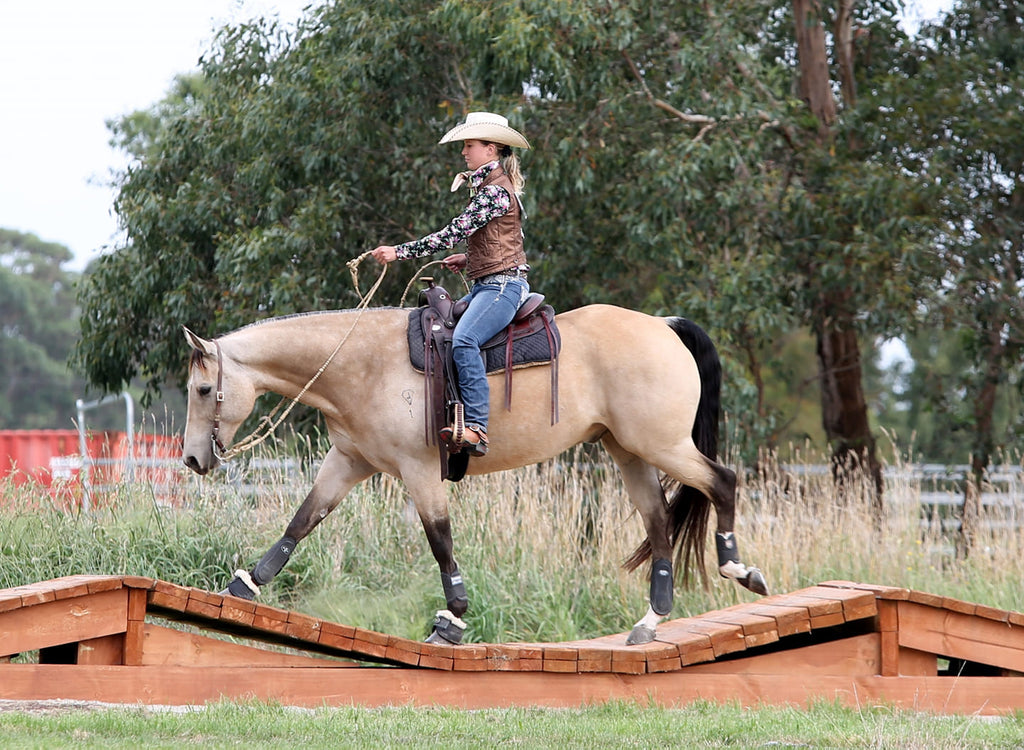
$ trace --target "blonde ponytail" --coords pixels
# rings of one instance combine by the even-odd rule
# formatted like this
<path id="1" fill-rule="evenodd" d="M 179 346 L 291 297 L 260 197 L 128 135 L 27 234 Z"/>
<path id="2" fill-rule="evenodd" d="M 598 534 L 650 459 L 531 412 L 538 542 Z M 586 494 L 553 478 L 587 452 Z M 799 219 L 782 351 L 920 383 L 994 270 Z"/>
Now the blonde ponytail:
<path id="1" fill-rule="evenodd" d="M 525 178 L 521 171 L 519 159 L 510 146 L 502 144 L 497 144 L 499 148 L 500 165 L 512 183 L 513 189 L 516 196 L 521 196 L 524 190 Z"/>

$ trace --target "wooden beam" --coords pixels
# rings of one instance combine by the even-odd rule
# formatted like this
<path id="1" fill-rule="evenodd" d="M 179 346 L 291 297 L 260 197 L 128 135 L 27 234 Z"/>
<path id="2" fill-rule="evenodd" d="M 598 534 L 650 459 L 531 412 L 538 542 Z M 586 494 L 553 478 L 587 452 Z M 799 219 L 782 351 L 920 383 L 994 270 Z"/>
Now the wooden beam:
<path id="1" fill-rule="evenodd" d="M 238 667 L 242 666 L 265 667 L 297 666 L 330 668 L 337 667 L 356 667 L 356 663 L 269 650 L 249 645 L 230 642 L 147 623 L 144 627 L 144 645 L 141 666 L 169 666 Z"/>
<path id="2" fill-rule="evenodd" d="M 898 602 L 899 632 L 899 645 L 903 647 L 1024 673 L 1024 628 L 1009 623 L 932 607 L 911 601 Z"/>
<path id="3" fill-rule="evenodd" d="M 1024 710 L 1024 677 L 902 677 L 811 675 L 795 680 L 793 675 L 738 675 L 663 673 L 640 675 L 598 673 L 486 672 L 383 668 L 329 669 L 318 667 L 142 667 L 10 664 L 0 666 L 0 698 L 11 700 L 68 699 L 137 704 L 195 705 L 227 699 L 240 700 L 255 699 L 297 706 L 348 705 L 368 706 L 441 705 L 467 709 L 500 708 L 517 706 L 574 707 L 624 700 L 676 707 L 700 700 L 737 703 L 751 707 L 765 704 L 804 707 L 821 700 L 852 706 L 883 704 L 907 709 L 960 714 L 995 715 Z"/>
<path id="4" fill-rule="evenodd" d="M 0 650 L 7 655 L 98 638 L 126 631 L 128 614 L 128 591 L 120 588 L 87 594 L 67 599 L 55 599 L 3 612 L 0 616 Z"/>

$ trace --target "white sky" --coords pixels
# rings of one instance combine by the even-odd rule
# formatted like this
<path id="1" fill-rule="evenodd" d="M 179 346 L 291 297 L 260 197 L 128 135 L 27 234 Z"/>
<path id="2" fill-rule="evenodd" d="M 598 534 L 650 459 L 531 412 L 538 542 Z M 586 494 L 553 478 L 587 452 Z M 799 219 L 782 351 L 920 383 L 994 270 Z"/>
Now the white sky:
<path id="1" fill-rule="evenodd" d="M 286 24 L 301 18 L 305 6 L 324 4 L 317 0 L 0 0 L 0 227 L 33 233 L 45 240 L 64 244 L 76 255 L 71 267 L 81 271 L 89 260 L 117 239 L 117 222 L 112 212 L 113 192 L 107 186 L 111 170 L 122 168 L 123 158 L 109 147 L 106 121 L 153 105 L 164 97 L 176 75 L 196 70 L 199 57 L 209 49 L 217 29 L 228 23 L 240 23 L 256 17 L 277 15 Z M 952 0 L 908 0 L 910 22 L 934 16 Z"/>
<path id="2" fill-rule="evenodd" d="M 257 17 L 277 15 L 284 24 L 299 20 L 306 6 L 323 4 L 317 0 L 0 0 L 0 227 L 33 233 L 45 240 L 64 244 L 76 255 L 71 267 L 79 271 L 102 247 L 114 244 L 118 226 L 112 212 L 113 191 L 106 186 L 112 169 L 123 167 L 124 159 L 110 147 L 106 121 L 152 105 L 164 97 L 176 75 L 197 70 L 199 57 L 209 50 L 217 29 L 228 23 L 240 23 Z"/>

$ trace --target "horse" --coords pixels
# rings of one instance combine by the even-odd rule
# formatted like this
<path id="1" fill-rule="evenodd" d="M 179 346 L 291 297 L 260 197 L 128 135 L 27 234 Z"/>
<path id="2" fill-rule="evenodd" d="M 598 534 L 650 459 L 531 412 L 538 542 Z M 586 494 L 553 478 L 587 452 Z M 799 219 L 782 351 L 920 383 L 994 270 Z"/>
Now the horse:
<path id="1" fill-rule="evenodd" d="M 698 325 L 682 317 L 659 317 L 601 303 L 566 311 L 555 316 L 561 339 L 557 418 L 552 418 L 550 364 L 515 370 L 511 412 L 505 409 L 504 388 L 491 374 L 490 452 L 470 459 L 466 476 L 508 470 L 548 460 L 582 442 L 600 442 L 616 463 L 630 500 L 641 516 L 647 536 L 624 566 L 632 571 L 651 560 L 649 607 L 629 633 L 627 644 L 649 643 L 672 608 L 674 571 L 682 567 L 686 583 L 692 565 L 704 575 L 703 553 L 711 507 L 715 508 L 719 574 L 760 595 L 769 593 L 761 570 L 741 563 L 734 531 L 737 475 L 717 460 L 721 363 L 712 341 Z M 382 471 L 401 480 L 408 490 L 440 570 L 446 608 L 437 612 L 427 642 L 459 644 L 470 602 L 454 554 L 446 488 L 439 471 L 438 446 L 425 439 L 424 378 L 410 364 L 407 330 L 410 308 L 378 307 L 297 314 L 258 321 L 211 340 L 183 328 L 191 350 L 182 461 L 200 476 L 213 470 L 260 395 L 271 391 L 320 411 L 331 441 L 312 486 L 279 540 L 250 570 L 239 570 L 222 593 L 252 600 L 282 569 L 298 545 L 342 500 L 356 484 Z M 661 475 L 675 487 L 668 501 Z"/>

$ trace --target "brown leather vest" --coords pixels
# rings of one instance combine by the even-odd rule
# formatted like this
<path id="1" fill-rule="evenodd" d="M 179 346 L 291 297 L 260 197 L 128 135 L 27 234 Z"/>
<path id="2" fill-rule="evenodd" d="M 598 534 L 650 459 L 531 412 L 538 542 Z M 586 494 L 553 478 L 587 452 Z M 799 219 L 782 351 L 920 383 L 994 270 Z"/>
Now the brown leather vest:
<path id="1" fill-rule="evenodd" d="M 467 275 L 471 280 L 526 264 L 521 221 L 521 208 L 510 179 L 499 165 L 485 178 L 480 187 L 492 184 L 498 185 L 506 190 L 511 198 L 511 207 L 509 212 L 503 216 L 492 220 L 474 232 L 467 240 Z"/>

